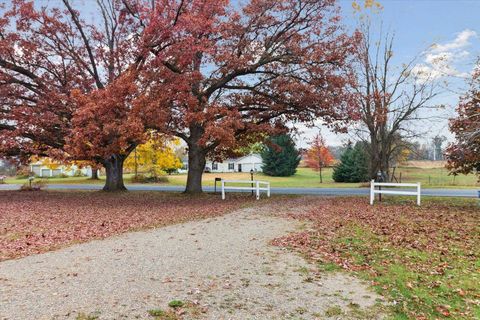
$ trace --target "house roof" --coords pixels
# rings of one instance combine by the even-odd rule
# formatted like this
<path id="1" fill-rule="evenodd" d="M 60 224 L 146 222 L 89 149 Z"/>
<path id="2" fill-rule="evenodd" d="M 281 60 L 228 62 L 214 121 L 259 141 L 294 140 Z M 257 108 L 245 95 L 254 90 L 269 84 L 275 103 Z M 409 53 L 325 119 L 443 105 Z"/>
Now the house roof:
<path id="1" fill-rule="evenodd" d="M 238 162 L 248 157 L 253 156 L 261 159 L 261 155 L 256 153 L 251 153 L 253 154 L 249 154 L 238 158 L 229 158 L 224 161 L 227 161 Z"/>

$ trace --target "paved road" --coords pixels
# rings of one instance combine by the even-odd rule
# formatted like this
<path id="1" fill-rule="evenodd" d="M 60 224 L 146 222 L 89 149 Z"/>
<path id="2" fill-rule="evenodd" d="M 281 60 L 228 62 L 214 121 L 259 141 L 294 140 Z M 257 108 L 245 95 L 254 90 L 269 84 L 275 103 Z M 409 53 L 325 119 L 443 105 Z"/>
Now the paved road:
<path id="1" fill-rule="evenodd" d="M 288 188 L 272 187 L 271 190 L 272 194 L 291 194 L 340 196 L 353 195 L 369 195 L 369 188 Z M 422 189 L 422 195 L 427 196 L 456 197 L 478 197 L 477 189 Z M 184 191 L 184 186 L 169 186 L 147 185 L 127 185 L 128 190 L 143 191 L 157 191 L 180 192 Z M 100 190 L 103 186 L 99 184 L 49 184 L 47 189 L 58 190 Z M 21 185 L 11 184 L 0 185 L 0 190 L 18 190 Z M 203 187 L 204 191 L 209 192 L 214 192 L 214 187 Z"/>

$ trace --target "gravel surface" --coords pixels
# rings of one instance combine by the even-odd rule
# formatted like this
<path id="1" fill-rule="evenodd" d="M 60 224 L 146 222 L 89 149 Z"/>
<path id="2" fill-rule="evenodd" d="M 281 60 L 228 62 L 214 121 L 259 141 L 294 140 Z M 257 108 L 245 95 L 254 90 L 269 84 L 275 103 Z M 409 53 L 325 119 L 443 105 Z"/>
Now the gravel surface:
<path id="1" fill-rule="evenodd" d="M 320 319 L 328 318 L 335 319 L 355 318 L 374 309 L 380 297 L 370 291 L 364 283 L 342 273 L 315 273 L 313 267 L 296 254 L 269 245 L 270 240 L 301 227 L 296 221 L 258 214 L 258 208 L 248 208 L 220 217 L 145 231 L 130 233 L 104 240 L 75 245 L 61 250 L 0 263 L 0 319 L 83 319 L 79 315 L 98 316 L 98 319 L 154 319 L 147 312 L 152 309 L 169 310 L 168 303 L 173 300 L 182 300 L 188 304 L 179 312 L 182 319 Z M 370 313 L 369 319 L 375 318 L 374 313 Z"/>

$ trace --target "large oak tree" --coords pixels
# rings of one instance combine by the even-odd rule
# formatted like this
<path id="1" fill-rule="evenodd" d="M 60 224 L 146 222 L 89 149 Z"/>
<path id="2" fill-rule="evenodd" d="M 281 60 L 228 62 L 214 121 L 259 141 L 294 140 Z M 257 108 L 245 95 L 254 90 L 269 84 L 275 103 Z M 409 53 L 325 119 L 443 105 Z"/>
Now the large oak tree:
<path id="1" fill-rule="evenodd" d="M 46 7 L 36 7 L 33 1 L 16 0 L 4 8 L 0 23 L 0 105 L 2 116 L 0 124 L 0 136 L 2 140 L 0 152 L 7 155 L 19 155 L 27 159 L 30 154 L 44 155 L 59 159 L 84 160 L 103 165 L 107 172 L 106 190 L 116 190 L 124 188 L 117 159 L 125 157 L 143 138 L 143 125 L 132 113 L 132 108 L 128 103 L 136 88 L 131 80 L 144 61 L 141 48 L 137 45 L 141 38 L 138 23 L 126 11 L 122 1 L 112 0 L 97 0 L 95 4 L 98 15 L 93 21 L 87 21 L 69 0 L 63 0 Z M 85 138 L 84 144 L 96 147 L 94 152 L 70 143 L 77 137 Z M 73 120 L 78 113 L 96 120 L 85 123 L 81 119 Z M 88 139 L 85 134 L 88 130 L 90 134 L 103 134 L 98 140 Z"/>
<path id="2" fill-rule="evenodd" d="M 161 55 L 163 47 L 167 47 L 175 30 L 176 3 L 169 7 L 167 1 L 95 0 L 94 5 L 95 16 L 90 17 L 89 13 L 92 8 L 83 7 L 75 8 L 72 1 L 60 0 L 43 7 L 35 6 L 34 1 L 16 0 L 3 8 L 0 23 L 0 105 L 2 117 L 0 121 L 0 154 L 20 156 L 25 160 L 32 154 L 47 156 L 62 160 L 85 160 L 105 166 L 107 181 L 104 190 L 125 190 L 122 176 L 123 162 L 132 150 L 148 136 L 147 118 L 143 112 L 147 107 L 145 101 L 151 81 L 159 81 L 160 77 L 146 77 L 146 66 L 151 67 L 151 59 Z M 149 112 L 148 122 L 160 127 L 162 112 Z M 144 31 L 149 28 L 155 28 L 154 37 Z M 142 19 L 137 16 L 141 7 Z M 150 69 L 149 75 L 155 74 L 154 69 Z M 148 20 L 148 26 L 142 23 Z"/>
<path id="3" fill-rule="evenodd" d="M 216 157 L 226 150 L 239 147 L 244 141 L 251 142 L 251 137 L 264 137 L 268 134 L 284 130 L 289 122 L 312 122 L 320 117 L 329 125 L 338 126 L 352 118 L 355 108 L 348 90 L 353 81 L 350 62 L 359 36 L 347 36 L 342 29 L 334 0 L 296 0 L 277 1 L 269 0 L 252 0 L 242 7 L 229 5 L 228 1 L 204 1 L 177 1 L 179 12 L 194 12 L 189 15 L 179 14 L 178 20 L 190 19 L 182 23 L 181 33 L 173 35 L 178 41 L 167 49 L 168 53 L 155 60 L 156 71 L 160 73 L 162 78 L 150 98 L 163 101 L 162 106 L 169 115 L 165 132 L 183 139 L 188 146 L 189 167 L 186 192 L 195 193 L 202 191 L 202 175 L 207 157 Z M 156 29 L 149 30 L 152 37 L 156 38 Z"/>

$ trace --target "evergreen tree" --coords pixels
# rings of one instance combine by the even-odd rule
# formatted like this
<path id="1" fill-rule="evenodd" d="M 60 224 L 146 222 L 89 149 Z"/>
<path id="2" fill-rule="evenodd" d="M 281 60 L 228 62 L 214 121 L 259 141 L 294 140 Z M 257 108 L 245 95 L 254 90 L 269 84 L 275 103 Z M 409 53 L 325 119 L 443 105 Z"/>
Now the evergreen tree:
<path id="1" fill-rule="evenodd" d="M 368 165 L 369 161 L 368 156 L 366 152 L 367 149 L 364 143 L 359 142 L 353 147 L 349 144 L 346 149 L 343 153 L 341 157 L 340 162 L 334 169 L 333 174 L 333 180 L 337 182 L 365 182 L 369 180 L 369 169 Z"/>
<path id="2" fill-rule="evenodd" d="M 340 156 L 340 163 L 335 166 L 333 172 L 332 179 L 336 182 L 347 182 L 349 179 L 349 170 L 352 166 L 352 157 L 353 149 L 350 143 Z"/>
<path id="3" fill-rule="evenodd" d="M 267 175 L 274 176 L 290 176 L 296 174 L 296 169 L 300 161 L 300 152 L 295 147 L 295 145 L 292 139 L 289 135 L 281 135 L 270 138 L 270 143 L 266 146 L 261 154 L 263 161 L 262 171 Z"/>

